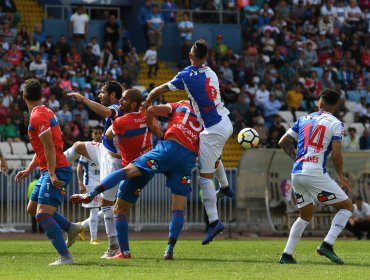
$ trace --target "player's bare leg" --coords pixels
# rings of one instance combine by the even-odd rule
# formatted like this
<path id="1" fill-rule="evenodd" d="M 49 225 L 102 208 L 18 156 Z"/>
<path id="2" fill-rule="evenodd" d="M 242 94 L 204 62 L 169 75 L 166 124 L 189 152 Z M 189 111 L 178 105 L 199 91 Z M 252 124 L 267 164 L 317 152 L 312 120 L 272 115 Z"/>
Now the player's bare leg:
<path id="1" fill-rule="evenodd" d="M 171 222 L 169 226 L 169 236 L 168 245 L 165 251 L 164 258 L 166 260 L 170 260 L 174 259 L 174 247 L 180 235 L 184 222 L 184 212 L 186 205 L 187 201 L 187 197 L 178 195 L 172 194 L 172 206 L 171 204 L 172 215 Z"/>
<path id="2" fill-rule="evenodd" d="M 333 249 L 333 245 L 336 239 L 345 227 L 347 223 L 353 212 L 353 205 L 350 199 L 345 200 L 338 203 L 332 204 L 338 211 L 334 217 L 330 228 L 325 238 L 323 243 L 317 248 L 317 253 L 326 257 L 335 263 L 340 264 L 344 264 L 343 260 L 342 260 L 335 254 Z"/>
<path id="3" fill-rule="evenodd" d="M 203 203 L 206 210 L 209 221 L 210 226 L 209 227 L 206 235 L 202 242 L 202 245 L 206 245 L 213 240 L 214 237 L 221 233 L 224 229 L 224 225 L 219 221 L 217 209 L 217 199 L 213 179 L 214 173 L 200 173 L 198 179 L 198 183 L 202 191 L 203 199 Z"/>

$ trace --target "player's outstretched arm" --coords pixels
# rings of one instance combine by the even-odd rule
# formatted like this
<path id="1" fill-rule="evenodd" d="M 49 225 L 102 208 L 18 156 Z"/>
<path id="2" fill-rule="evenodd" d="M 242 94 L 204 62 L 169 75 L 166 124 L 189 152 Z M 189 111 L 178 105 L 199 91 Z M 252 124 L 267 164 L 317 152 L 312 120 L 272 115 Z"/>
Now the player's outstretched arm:
<path id="1" fill-rule="evenodd" d="M 155 135 L 157 137 L 161 139 L 163 136 L 163 131 L 161 127 L 157 121 L 156 118 L 158 116 L 164 117 L 171 113 L 172 109 L 171 106 L 166 104 L 167 105 L 158 105 L 152 106 L 147 109 L 146 118 L 147 124 L 149 128 Z"/>
<path id="2" fill-rule="evenodd" d="M 15 178 L 16 182 L 19 182 L 28 176 L 38 165 L 38 161 L 36 155 L 35 153 L 31 161 L 28 166 L 25 170 L 20 171 L 17 173 Z"/>
<path id="3" fill-rule="evenodd" d="M 352 187 L 349 180 L 345 177 L 344 178 L 342 167 L 342 161 L 343 163 L 342 154 L 341 141 L 332 141 L 332 157 L 333 163 L 337 173 L 338 177 L 339 180 L 343 188 L 347 188 L 350 193 L 352 191 Z"/>
<path id="4" fill-rule="evenodd" d="M 106 130 L 105 135 L 107 139 L 113 139 L 115 135 L 113 131 L 113 125 L 112 125 Z"/>
<path id="5" fill-rule="evenodd" d="M 279 143 L 280 146 L 288 156 L 294 160 L 296 156 L 296 153 L 293 145 L 296 139 L 287 133 L 285 133 L 280 140 Z"/>
<path id="6" fill-rule="evenodd" d="M 8 173 L 8 167 L 7 162 L 0 149 L 0 172 L 3 172 L 6 176 Z"/>
<path id="7" fill-rule="evenodd" d="M 153 89 L 148 95 L 142 107 L 145 109 L 147 109 L 151 104 L 153 100 L 157 98 L 161 95 L 169 91 L 170 91 L 170 89 L 167 84 L 168 83 L 165 83 Z"/>
<path id="8" fill-rule="evenodd" d="M 79 189 L 80 193 L 86 193 L 86 187 L 83 182 L 84 167 L 83 166 L 81 163 L 78 163 L 76 170 L 78 182 L 79 184 Z"/>
<path id="9" fill-rule="evenodd" d="M 55 149 L 52 138 L 51 130 L 49 129 L 39 136 L 39 138 L 44 148 L 45 156 L 47 162 L 49 177 L 50 175 L 51 182 L 54 187 L 62 187 L 64 186 L 64 182 L 59 180 L 58 179 L 55 172 L 56 162 L 56 156 Z"/>
<path id="10" fill-rule="evenodd" d="M 81 102 L 88 107 L 97 114 L 102 117 L 106 118 L 110 118 L 112 115 L 112 110 L 105 106 L 94 101 L 90 100 L 79 93 L 77 92 L 73 92 L 66 95 L 69 97 L 74 98 L 78 101 Z"/>

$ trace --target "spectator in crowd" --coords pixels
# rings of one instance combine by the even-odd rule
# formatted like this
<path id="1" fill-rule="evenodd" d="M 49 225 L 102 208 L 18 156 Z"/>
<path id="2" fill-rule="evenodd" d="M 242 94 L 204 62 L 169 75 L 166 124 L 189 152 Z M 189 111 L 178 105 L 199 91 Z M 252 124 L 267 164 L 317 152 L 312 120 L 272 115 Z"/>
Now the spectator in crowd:
<path id="1" fill-rule="evenodd" d="M 159 11 L 159 8 L 157 4 L 154 4 L 152 8 L 152 12 L 149 17 L 147 21 L 148 27 L 148 34 L 149 42 L 150 46 L 154 44 L 158 50 L 162 44 L 162 30 L 164 26 L 164 23 L 162 15 Z"/>
<path id="2" fill-rule="evenodd" d="M 113 14 L 112 13 L 109 17 L 109 21 L 105 23 L 104 30 L 104 41 L 107 42 L 111 42 L 113 52 L 115 51 L 116 45 L 119 39 L 119 26 L 117 22 L 116 21 L 116 16 Z"/>
<path id="3" fill-rule="evenodd" d="M 288 98 L 287 103 L 289 110 L 293 111 L 292 112 L 294 121 L 296 121 L 297 120 L 296 116 L 295 111 L 300 109 L 302 101 L 304 97 L 302 92 L 302 88 L 301 84 L 297 83 L 296 83 L 291 90 L 288 91 Z"/>
<path id="4" fill-rule="evenodd" d="M 100 57 L 100 53 L 101 53 L 100 47 L 97 41 L 97 37 L 95 36 L 94 35 L 91 39 L 91 42 L 87 45 L 90 45 L 92 48 L 92 52 L 95 56 Z"/>
<path id="5" fill-rule="evenodd" d="M 227 54 L 228 47 L 223 41 L 223 36 L 220 34 L 218 34 L 216 38 L 216 42 L 215 43 L 212 47 L 216 52 L 216 55 L 218 59 L 220 59 L 225 55 Z"/>
<path id="6" fill-rule="evenodd" d="M 246 95 L 242 93 L 240 93 L 237 98 L 237 102 L 234 104 L 232 112 L 232 116 L 234 123 L 234 133 L 236 133 L 246 126 L 245 123 L 245 116 L 247 113 L 248 107 L 245 101 L 246 97 Z"/>
<path id="7" fill-rule="evenodd" d="M 256 106 L 263 110 L 264 108 L 264 104 L 269 100 L 270 92 L 267 90 L 266 85 L 264 82 L 261 82 L 259 85 L 259 87 L 256 93 L 255 100 Z"/>
<path id="8" fill-rule="evenodd" d="M 359 138 L 357 134 L 355 133 L 357 132 L 356 128 L 352 127 L 349 127 L 348 130 L 348 135 L 344 137 L 342 145 L 342 149 L 346 151 L 356 151 L 360 150 L 359 142 Z"/>
<path id="9" fill-rule="evenodd" d="M 126 68 L 128 72 L 128 74 L 133 83 L 134 84 L 138 84 L 138 80 L 140 72 L 140 68 L 135 62 L 134 58 L 132 57 L 128 57 L 128 61 L 124 66 L 124 68 Z"/>
<path id="10" fill-rule="evenodd" d="M 47 35 L 45 41 L 43 43 L 42 42 L 40 47 L 44 47 L 45 50 L 49 57 L 51 57 L 54 53 L 55 50 L 54 49 L 55 47 L 52 40 L 53 40 L 52 36 L 48 35 Z"/>
<path id="11" fill-rule="evenodd" d="M 86 126 L 88 123 L 89 118 L 87 110 L 85 108 L 84 104 L 81 102 L 77 102 L 77 108 L 73 109 L 72 112 L 73 119 L 76 119 L 76 116 L 79 115 L 80 117 L 80 123 L 81 127 L 84 126 Z"/>
<path id="12" fill-rule="evenodd" d="M 370 206 L 368 203 L 364 202 L 362 197 L 360 196 L 359 196 L 355 198 L 354 209 L 352 216 L 349 220 L 346 226 L 346 228 L 354 234 L 359 241 L 363 238 L 363 233 L 366 232 L 366 239 L 369 240 L 370 238 Z"/>
<path id="13" fill-rule="evenodd" d="M 192 34 L 194 26 L 193 22 L 189 20 L 189 14 L 186 12 L 184 12 L 182 18 L 182 19 L 178 24 L 178 29 L 180 33 L 180 37 L 184 43 L 187 40 L 191 42 L 192 40 Z"/>
<path id="14" fill-rule="evenodd" d="M 79 53 L 81 53 L 83 49 L 84 45 L 84 41 L 87 36 L 88 32 L 88 30 L 89 16 L 85 13 L 85 9 L 83 6 L 79 6 L 74 14 L 71 16 L 70 21 L 69 28 L 69 32 L 73 37 L 75 46 L 78 48 Z"/>
<path id="15" fill-rule="evenodd" d="M 176 11 L 175 11 L 177 8 L 176 4 L 169 0 L 165 0 L 162 5 L 163 14 L 163 18 L 165 22 L 176 22 Z M 167 10 L 169 11 L 166 11 Z"/>
<path id="16" fill-rule="evenodd" d="M 20 62 L 22 58 L 22 54 L 18 49 L 16 44 L 14 43 L 12 43 L 8 52 L 8 56 L 11 63 L 16 67 Z"/>
<path id="17" fill-rule="evenodd" d="M 9 57 L 9 56 L 8 52 L 4 52 L 2 55 L 2 57 L 0 59 L 0 70 L 6 73 L 10 72 L 10 71 L 13 66 L 13 65 Z"/>
<path id="18" fill-rule="evenodd" d="M 360 149 L 363 150 L 369 150 L 370 148 L 370 135 L 369 130 L 365 127 L 363 134 L 360 138 L 359 143 L 360 141 L 359 145 L 360 143 Z"/>
<path id="19" fill-rule="evenodd" d="M 6 120 L 4 124 L 0 125 L 0 137 L 1 135 L 3 139 L 10 143 L 15 142 L 20 142 L 19 133 L 16 126 L 12 123 L 12 119 L 10 117 L 6 117 Z"/>
<path id="20" fill-rule="evenodd" d="M 256 130 L 259 135 L 259 145 L 257 146 L 265 148 L 267 144 L 267 139 L 269 134 L 269 130 L 264 126 L 264 122 L 265 124 L 263 117 L 258 117 L 255 125 L 253 128 Z"/>
<path id="21" fill-rule="evenodd" d="M 89 45 L 87 45 L 84 52 L 82 53 L 81 60 L 82 63 L 85 64 L 88 70 L 91 71 L 97 63 L 98 59 L 98 55 L 97 57 L 93 52 L 93 46 Z"/>
<path id="22" fill-rule="evenodd" d="M 152 12 L 152 5 L 151 0 L 145 0 L 145 4 L 144 6 L 140 8 L 138 19 L 138 23 L 142 26 L 143 32 L 144 35 L 147 42 L 147 46 L 149 46 L 148 41 L 149 41 L 148 34 L 148 21 Z"/>
<path id="23" fill-rule="evenodd" d="M 47 106 L 56 113 L 57 112 L 59 111 L 60 107 L 60 103 L 56 98 L 55 94 L 51 94 L 49 99 L 47 103 Z"/>
<path id="24" fill-rule="evenodd" d="M 33 36 L 34 36 L 34 40 L 38 42 L 40 45 L 45 42 L 46 38 L 46 36 L 45 32 L 42 31 L 42 24 L 40 23 L 36 23 L 34 27 L 34 31 Z"/>
<path id="25" fill-rule="evenodd" d="M 34 61 L 30 63 L 29 70 L 29 71 L 34 73 L 35 77 L 39 79 L 45 79 L 46 77 L 47 71 L 47 67 L 46 63 L 41 60 L 41 56 L 40 54 L 36 54 L 35 59 Z"/>
<path id="26" fill-rule="evenodd" d="M 274 93 L 270 93 L 269 95 L 269 99 L 267 101 L 263 103 L 264 115 L 267 127 L 271 127 L 272 124 L 275 118 L 275 116 L 277 116 L 281 107 L 282 107 L 281 103 L 277 100 L 275 95 Z"/>
<path id="27" fill-rule="evenodd" d="M 59 122 L 61 126 L 64 126 L 71 122 L 73 118 L 72 115 L 71 111 L 70 113 L 70 108 L 68 104 L 64 104 L 63 107 L 63 109 L 58 111 L 56 114 L 58 118 Z"/>
<path id="28" fill-rule="evenodd" d="M 364 123 L 368 122 L 370 119 L 370 112 L 369 103 L 367 103 L 366 96 L 365 98 L 364 96 L 360 98 L 360 103 L 357 104 L 354 110 L 355 116 L 355 122 L 359 122 Z"/>
<path id="29" fill-rule="evenodd" d="M 150 46 L 150 47 L 146 52 L 143 58 L 143 62 L 144 61 L 147 63 L 148 67 L 148 78 L 152 78 L 152 74 L 154 74 L 155 77 L 157 76 L 157 72 L 159 68 L 158 63 L 158 58 L 156 45 L 153 42 Z"/>

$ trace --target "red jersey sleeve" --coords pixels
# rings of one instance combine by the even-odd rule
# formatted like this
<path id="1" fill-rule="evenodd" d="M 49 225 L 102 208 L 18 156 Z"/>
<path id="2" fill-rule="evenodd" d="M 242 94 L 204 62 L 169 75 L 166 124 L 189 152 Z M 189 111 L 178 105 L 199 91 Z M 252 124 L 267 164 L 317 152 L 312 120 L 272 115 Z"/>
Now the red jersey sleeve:
<path id="1" fill-rule="evenodd" d="M 32 128 L 34 129 L 39 137 L 51 129 L 50 124 L 49 117 L 45 114 L 42 111 L 32 118 L 31 123 Z"/>
<path id="2" fill-rule="evenodd" d="M 116 135 L 120 135 L 124 134 L 125 130 L 125 119 L 123 115 L 122 117 L 116 118 L 113 122 L 112 126 L 113 132 Z"/>

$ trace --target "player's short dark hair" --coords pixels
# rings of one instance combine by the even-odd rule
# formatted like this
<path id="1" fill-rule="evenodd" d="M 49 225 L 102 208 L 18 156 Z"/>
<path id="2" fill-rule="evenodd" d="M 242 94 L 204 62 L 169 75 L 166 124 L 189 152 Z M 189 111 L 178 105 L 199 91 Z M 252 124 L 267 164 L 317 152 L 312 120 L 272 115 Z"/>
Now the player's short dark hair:
<path id="1" fill-rule="evenodd" d="M 140 106 L 142 101 L 143 101 L 143 97 L 140 91 L 141 90 L 139 90 L 135 88 L 131 88 L 131 89 L 126 90 L 126 95 L 130 102 L 137 102 L 137 106 L 139 107 Z"/>
<path id="2" fill-rule="evenodd" d="M 201 39 L 200 39 L 196 41 L 193 46 L 195 52 L 195 56 L 199 59 L 201 59 L 205 58 L 208 53 L 208 51 L 207 42 L 205 40 Z"/>
<path id="3" fill-rule="evenodd" d="M 116 96 L 116 97 L 118 100 L 121 99 L 124 88 L 121 84 L 115 81 L 107 81 L 101 84 L 101 88 L 105 86 L 107 91 L 109 95 L 115 92 Z"/>
<path id="4" fill-rule="evenodd" d="M 104 131 L 104 130 L 103 126 L 99 125 L 94 126 L 92 129 L 95 130 L 100 130 Z"/>
<path id="5" fill-rule="evenodd" d="M 41 83 L 36 79 L 29 79 L 25 81 L 24 93 L 24 97 L 29 101 L 37 101 L 41 99 L 42 98 L 42 94 Z"/>
<path id="6" fill-rule="evenodd" d="M 325 89 L 320 92 L 320 96 L 325 103 L 329 105 L 336 105 L 340 97 L 340 94 L 336 91 L 332 89 L 328 88 Z"/>

